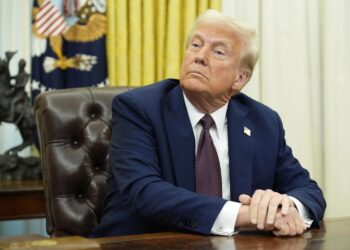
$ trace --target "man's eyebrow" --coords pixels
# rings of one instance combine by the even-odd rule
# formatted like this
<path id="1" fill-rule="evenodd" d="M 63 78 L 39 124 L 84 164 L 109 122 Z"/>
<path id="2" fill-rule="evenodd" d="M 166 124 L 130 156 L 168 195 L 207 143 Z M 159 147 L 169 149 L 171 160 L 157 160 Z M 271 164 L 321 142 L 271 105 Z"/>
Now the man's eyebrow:
<path id="1" fill-rule="evenodd" d="M 232 47 L 227 43 L 231 40 L 228 39 L 225 39 L 225 42 L 224 40 L 220 40 L 214 41 L 212 42 L 213 46 L 221 46 L 225 48 L 225 49 L 229 49 Z M 202 41 L 204 40 L 203 35 L 202 36 L 200 32 L 195 32 L 191 37 L 190 36 L 189 43 L 194 39 L 198 39 Z"/>
<path id="2" fill-rule="evenodd" d="M 222 46 L 226 48 L 230 47 L 227 45 L 228 44 L 222 41 L 215 41 L 212 43 L 216 46 Z"/>
<path id="3" fill-rule="evenodd" d="M 199 33 L 195 33 L 195 35 L 194 33 L 190 40 L 197 38 L 203 40 L 203 35 L 202 37 Z"/>

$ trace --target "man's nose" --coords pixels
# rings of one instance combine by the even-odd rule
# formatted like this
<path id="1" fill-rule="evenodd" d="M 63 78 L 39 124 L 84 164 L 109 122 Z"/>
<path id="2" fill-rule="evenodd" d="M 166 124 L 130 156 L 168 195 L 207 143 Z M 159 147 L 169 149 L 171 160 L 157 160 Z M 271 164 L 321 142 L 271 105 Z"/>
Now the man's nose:
<path id="1" fill-rule="evenodd" d="M 208 49 L 204 47 L 202 47 L 197 53 L 195 58 L 195 62 L 203 65 L 206 66 L 208 62 Z"/>

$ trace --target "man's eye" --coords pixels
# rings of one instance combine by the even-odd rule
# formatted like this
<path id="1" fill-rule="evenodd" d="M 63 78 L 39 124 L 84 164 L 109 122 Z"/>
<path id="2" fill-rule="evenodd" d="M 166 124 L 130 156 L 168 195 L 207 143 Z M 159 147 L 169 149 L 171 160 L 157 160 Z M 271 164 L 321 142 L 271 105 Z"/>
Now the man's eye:
<path id="1" fill-rule="evenodd" d="M 199 44 L 194 42 L 194 43 L 191 44 L 192 47 L 197 48 L 201 46 Z"/>
<path id="2" fill-rule="evenodd" d="M 218 55 L 225 55 L 225 52 L 224 52 L 220 50 L 214 50 L 214 53 Z"/>

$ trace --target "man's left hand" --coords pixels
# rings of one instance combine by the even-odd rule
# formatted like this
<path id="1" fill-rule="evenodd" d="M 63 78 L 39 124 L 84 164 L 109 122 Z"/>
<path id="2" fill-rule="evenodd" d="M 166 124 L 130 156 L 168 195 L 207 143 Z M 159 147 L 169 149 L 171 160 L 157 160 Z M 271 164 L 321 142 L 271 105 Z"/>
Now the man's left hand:
<path id="1" fill-rule="evenodd" d="M 277 212 L 280 207 L 280 212 L 282 216 L 288 214 L 290 207 L 294 207 L 294 204 L 290 198 L 285 194 L 281 194 L 268 189 L 269 190 L 256 190 L 252 197 L 244 194 L 239 196 L 239 200 L 242 204 L 246 205 L 250 205 L 250 219 L 252 224 L 257 226 L 258 229 L 264 229 L 266 223 L 268 225 L 273 225 L 275 222 Z"/>

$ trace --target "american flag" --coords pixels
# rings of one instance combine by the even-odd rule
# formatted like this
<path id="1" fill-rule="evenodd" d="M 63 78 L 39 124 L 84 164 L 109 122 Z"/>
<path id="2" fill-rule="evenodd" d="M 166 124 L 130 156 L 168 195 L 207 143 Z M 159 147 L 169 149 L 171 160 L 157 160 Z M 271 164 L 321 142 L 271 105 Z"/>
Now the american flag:
<path id="1" fill-rule="evenodd" d="M 56 36 L 64 33 L 66 30 L 68 26 L 64 19 L 62 15 L 50 0 L 46 0 L 39 10 L 38 14 L 37 15 L 35 23 L 37 30 L 38 33 L 43 35 L 46 36 Z"/>
<path id="2" fill-rule="evenodd" d="M 32 45 L 31 93 L 33 99 L 42 92 L 55 89 L 85 87 L 88 86 L 104 86 L 108 83 L 107 74 L 106 43 L 106 0 L 33 0 L 33 17 L 32 24 L 33 28 Z M 85 22 L 78 22 L 81 18 Z"/>

